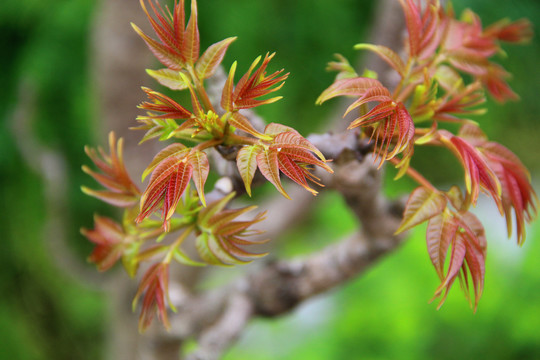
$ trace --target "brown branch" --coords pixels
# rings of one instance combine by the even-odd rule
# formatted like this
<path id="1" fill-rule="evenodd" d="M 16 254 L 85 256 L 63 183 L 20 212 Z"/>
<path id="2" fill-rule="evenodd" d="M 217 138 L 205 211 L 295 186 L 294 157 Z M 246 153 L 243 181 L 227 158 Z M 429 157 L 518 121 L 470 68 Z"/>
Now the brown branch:
<path id="1" fill-rule="evenodd" d="M 350 156 L 347 150 L 335 164 L 336 175 L 330 186 L 342 192 L 363 226 L 361 231 L 303 259 L 284 260 L 267 263 L 252 274 L 238 280 L 229 286 L 184 299 L 176 306 L 181 309 L 174 319 L 169 337 L 181 339 L 192 336 L 199 336 L 199 348 L 191 359 L 215 359 L 234 342 L 250 318 L 257 316 L 270 317 L 282 315 L 293 309 L 304 301 L 316 295 L 329 290 L 359 275 L 366 269 L 377 262 L 381 257 L 397 248 L 404 237 L 392 235 L 399 223 L 403 209 L 403 202 L 389 202 L 382 196 L 380 191 L 370 191 L 380 187 L 381 173 L 377 171 L 371 157 L 360 160 Z M 228 329 L 226 325 L 230 320 L 224 319 L 236 319 Z M 242 302 L 242 307 L 235 301 Z"/>

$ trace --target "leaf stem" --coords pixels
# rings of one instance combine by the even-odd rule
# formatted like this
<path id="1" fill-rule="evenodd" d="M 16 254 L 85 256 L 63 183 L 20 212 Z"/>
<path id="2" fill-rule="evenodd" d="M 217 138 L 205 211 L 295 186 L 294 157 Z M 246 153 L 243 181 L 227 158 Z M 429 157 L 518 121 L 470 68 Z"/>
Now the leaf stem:
<path id="1" fill-rule="evenodd" d="M 422 175 L 416 170 L 412 167 L 408 167 L 406 171 L 406 174 L 415 181 L 422 186 L 423 186 L 435 192 L 439 192 L 439 190 L 433 185 Z M 389 160 L 393 165 L 398 165 L 401 160 L 397 157 L 395 157 Z"/>
<path id="2" fill-rule="evenodd" d="M 191 232 L 195 229 L 195 225 L 192 225 L 187 228 L 184 231 L 169 247 L 169 249 L 162 263 L 169 264 L 174 255 L 175 250 L 179 247 Z"/>
<path id="3" fill-rule="evenodd" d="M 202 82 L 197 75 L 193 67 L 194 66 L 188 66 L 187 69 L 193 81 L 194 85 L 194 87 L 200 97 L 206 112 L 210 110 L 214 112 L 215 113 L 216 112 L 211 102 Z"/>

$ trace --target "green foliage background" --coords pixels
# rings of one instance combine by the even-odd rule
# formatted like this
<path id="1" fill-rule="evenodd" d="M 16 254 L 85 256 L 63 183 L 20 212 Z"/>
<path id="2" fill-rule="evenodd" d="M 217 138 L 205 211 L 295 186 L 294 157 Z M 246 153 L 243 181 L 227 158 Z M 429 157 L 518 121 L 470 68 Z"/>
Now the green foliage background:
<path id="1" fill-rule="evenodd" d="M 86 161 L 83 151 L 84 144 L 104 143 L 95 134 L 92 83 L 89 73 L 89 36 L 95 2 L 90 0 L 4 0 L 0 2 L 0 64 L 2 85 L 0 91 L 0 224 L 2 239 L 0 253 L 0 359 L 98 359 L 103 357 L 106 320 L 106 300 L 102 294 L 59 270 L 42 238 L 47 215 L 42 176 L 26 164 L 13 135 L 13 119 L 18 99 L 28 83 L 34 84 L 36 97 L 35 111 L 30 114 L 33 134 L 54 150 L 62 153 L 68 164 L 68 208 L 64 212 L 71 226 L 65 230 L 82 261 L 92 248 L 78 232 L 79 226 L 91 226 L 92 213 L 107 211 L 80 193 L 79 186 L 90 182 L 79 169 Z M 417 230 L 402 248 L 377 265 L 364 276 L 348 284 L 342 289 L 311 301 L 290 316 L 281 319 L 255 321 L 239 344 L 228 354 L 227 359 L 476 359 L 540 359 L 540 274 L 536 262 L 540 249 L 540 226 L 536 224 L 530 228 L 528 241 L 522 249 L 504 238 L 502 227 L 491 207 L 481 205 L 477 212 L 486 221 L 490 245 L 485 292 L 477 314 L 473 314 L 456 288 L 441 311 L 426 302 L 438 284 L 426 253 L 422 229 Z M 337 0 L 314 2 L 310 0 L 238 0 L 218 1 L 200 0 L 201 38 L 206 46 L 227 36 L 239 35 L 225 60 L 227 67 L 237 58 L 241 69 L 247 68 L 253 58 L 268 51 L 277 51 L 274 66 L 283 67 L 292 74 L 282 92 L 284 100 L 263 110 L 263 115 L 271 120 L 295 126 L 304 134 L 320 130 L 323 121 L 332 110 L 332 104 L 321 107 L 313 106 L 316 96 L 333 80 L 323 69 L 336 51 L 354 60 L 353 44 L 367 40 L 375 1 L 364 0 Z M 538 156 L 540 76 L 538 70 L 540 43 L 538 36 L 526 47 L 507 47 L 509 58 L 500 60 L 515 77 L 511 84 L 523 101 L 502 106 L 490 102 L 488 116 L 480 121 L 491 138 L 502 142 L 517 153 L 539 178 L 540 166 Z M 280 252 L 285 256 L 294 256 L 318 249 L 352 231 L 356 224 L 336 194 L 324 194 L 307 220 L 289 234 Z M 527 15 L 535 25 L 540 23 L 540 4 L 534 0 L 508 1 L 460 0 L 453 3 L 458 11 L 468 6 L 480 14 L 486 25 L 504 16 L 516 19 Z M 461 180 L 452 166 L 440 166 L 441 161 L 419 151 L 416 165 L 441 184 Z M 388 182 L 388 193 L 394 195 L 411 187 L 406 181 L 396 184 Z"/>

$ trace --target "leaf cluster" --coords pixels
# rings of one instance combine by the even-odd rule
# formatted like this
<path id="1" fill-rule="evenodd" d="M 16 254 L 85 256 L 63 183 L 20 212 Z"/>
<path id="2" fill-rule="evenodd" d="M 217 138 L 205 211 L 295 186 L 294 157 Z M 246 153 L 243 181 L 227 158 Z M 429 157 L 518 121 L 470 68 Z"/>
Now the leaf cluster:
<path id="1" fill-rule="evenodd" d="M 376 79 L 376 74 L 366 70 L 367 76 L 359 76 L 343 56 L 338 56 L 339 61 L 330 63 L 329 70 L 338 71 L 335 82 L 325 90 L 317 100 L 319 104 L 338 96 L 356 98 L 344 114 L 356 111 L 357 115 L 348 128 L 360 127 L 374 144 L 376 158 L 381 164 L 387 160 L 399 168 L 397 178 L 408 175 L 421 185 L 409 197 L 401 225 L 396 234 L 428 221 L 427 238 L 428 253 L 442 283 L 435 292 L 435 297 L 442 296 L 441 305 L 455 280 L 459 279 L 468 299 L 470 288 L 474 290 L 475 310 L 483 288 L 486 249 L 487 245 L 482 225 L 469 210 L 476 205 L 480 192 L 488 193 L 506 220 L 510 237 L 515 219 L 517 240 L 520 245 L 525 241 L 525 223 L 535 219 L 538 199 L 531 185 L 529 172 L 512 152 L 501 144 L 489 141 L 478 123 L 468 117 L 484 114 L 485 91 L 501 102 L 518 98 L 505 81 L 510 76 L 502 67 L 492 61 L 492 56 L 503 53 L 499 42 L 524 43 L 532 37 L 531 23 L 524 19 L 514 22 L 504 19 L 484 29 L 478 16 L 468 9 L 457 19 L 451 7 L 444 9 L 437 0 L 429 0 L 424 8 L 415 0 L 399 0 L 404 14 L 407 30 L 404 58 L 392 49 L 380 45 L 358 44 L 354 48 L 374 52 L 395 71 L 399 80 L 392 91 Z M 464 192 L 454 186 L 449 191 L 439 190 L 409 165 L 415 149 L 424 146 L 437 146 L 445 148 L 455 155 L 464 169 Z M 455 134 L 440 125 L 446 123 L 458 124 L 458 130 Z M 373 102 L 377 103 L 370 108 L 366 105 Z"/>
<path id="2" fill-rule="evenodd" d="M 313 172 L 316 167 L 333 173 L 323 154 L 294 128 L 275 123 L 268 124 L 264 130 L 255 128 L 244 111 L 276 102 L 282 98 L 273 94 L 283 86 L 289 74 L 282 70 L 266 73 L 275 53 L 257 57 L 239 80 L 235 81 L 237 62 L 232 63 L 219 99 L 210 99 L 204 82 L 216 72 L 235 37 L 229 37 L 210 46 L 201 54 L 196 0 L 191 0 L 191 12 L 187 23 L 183 0 L 175 1 L 174 6 L 162 8 L 156 0 L 139 0 L 156 36 L 150 37 L 132 23 L 133 27 L 164 67 L 146 72 L 169 90 L 189 92 L 189 101 L 184 103 L 150 88 L 142 88 L 148 99 L 138 106 L 146 113 L 139 116 L 137 129 L 145 131 L 141 142 L 153 139 L 173 141 L 157 153 L 142 175 L 142 181 L 149 177 L 145 190 L 141 192 L 127 173 L 122 158 L 122 140 L 109 135 L 110 151 L 85 149 L 99 171 L 83 167 L 105 190 L 82 189 L 86 193 L 125 210 L 122 223 L 96 215 L 94 229 L 81 231 L 96 246 L 89 258 L 103 272 L 121 260 L 130 277 L 135 275 L 141 263 L 152 262 L 139 284 L 133 307 L 142 298 L 140 330 L 147 328 L 156 313 L 167 327 L 167 306 L 172 306 L 168 298 L 168 274 L 171 261 L 197 266 L 208 264 L 226 266 L 246 263 L 264 255 L 247 251 L 244 247 L 262 242 L 249 238 L 262 232 L 250 228 L 264 218 L 264 212 L 247 221 L 242 215 L 256 208 L 227 209 L 235 193 L 206 204 L 205 185 L 213 165 L 206 153 L 216 147 L 234 155 L 237 171 L 249 196 L 256 170 L 285 197 L 290 199 L 281 181 L 282 174 L 314 195 L 318 193 L 311 183 L 323 186 Z M 484 29 L 478 17 L 468 9 L 458 20 L 451 7 L 444 9 L 437 0 L 429 0 L 424 8 L 415 0 L 400 0 L 407 27 L 404 56 L 382 45 L 358 44 L 355 49 L 374 52 L 395 71 L 398 81 L 395 85 L 383 84 L 369 68 L 360 76 L 342 55 L 327 68 L 337 72 L 336 80 L 317 99 L 318 104 L 343 96 L 354 99 L 344 114 L 357 114 L 347 129 L 360 129 L 360 140 L 370 141 L 379 167 L 388 162 L 399 168 L 398 177 L 409 176 L 421 185 L 409 196 L 398 234 L 427 221 L 426 241 L 430 259 L 441 281 L 435 292 L 441 306 L 457 278 L 475 310 L 483 290 L 487 243 L 482 225 L 471 212 L 481 191 L 489 195 L 507 221 L 509 235 L 515 225 L 519 245 L 525 241 L 525 223 L 534 220 L 538 200 L 531 185 L 528 171 L 514 154 L 502 145 L 488 140 L 478 124 L 468 117 L 484 114 L 485 91 L 501 102 L 518 98 L 505 81 L 509 74 L 491 58 L 501 52 L 500 41 L 523 43 L 531 37 L 530 23 L 525 20 L 498 22 Z M 445 191 L 437 188 L 410 165 L 417 147 L 441 146 L 456 156 L 464 169 L 464 189 L 454 186 Z M 199 258 L 195 260 L 182 250 L 182 244 L 192 235 Z M 440 124 L 458 124 L 455 134 Z"/>
<path id="3" fill-rule="evenodd" d="M 241 111 L 279 101 L 281 96 L 267 96 L 281 89 L 288 75 L 281 70 L 268 74 L 267 69 L 275 53 L 257 57 L 239 80 L 235 81 L 237 62 L 233 63 L 223 87 L 220 103 L 212 102 L 208 95 L 205 83 L 217 70 L 235 37 L 227 38 L 208 47 L 201 55 L 199 32 L 197 22 L 197 1 L 191 1 L 191 12 L 187 23 L 183 0 L 175 2 L 172 8 L 162 6 L 155 0 L 140 0 L 141 6 L 151 25 L 156 37 L 149 36 L 132 23 L 134 29 L 165 68 L 146 72 L 161 84 L 173 91 L 188 91 L 190 100 L 188 104 L 180 103 L 170 96 L 146 87 L 142 88 L 148 99 L 138 106 L 146 113 L 136 118 L 140 125 L 134 128 L 145 131 L 141 143 L 153 139 L 174 141 L 158 152 L 142 174 L 142 181 L 149 177 L 145 190 L 140 192 L 127 173 L 122 158 L 122 140 L 117 141 L 112 133 L 110 137 L 110 154 L 87 148 L 87 153 L 101 173 L 84 166 L 83 170 L 96 179 L 107 190 L 93 190 L 83 186 L 84 192 L 116 206 L 125 208 L 122 224 L 108 218 L 96 216 L 94 230 L 82 229 L 83 234 L 97 246 L 89 258 L 102 271 L 109 269 L 120 259 L 129 275 L 134 276 L 141 263 L 149 261 L 154 262 L 143 276 L 134 302 L 143 297 L 140 324 L 141 331 L 147 327 L 156 312 L 164 324 L 168 324 L 166 310 L 169 266 L 172 261 L 198 266 L 207 264 L 227 266 L 246 263 L 263 255 L 247 251 L 243 247 L 262 242 L 248 238 L 261 232 L 250 228 L 264 218 L 264 213 L 260 213 L 251 220 L 236 220 L 257 207 L 253 206 L 233 210 L 226 208 L 235 195 L 232 193 L 207 205 L 205 197 L 205 186 L 211 167 L 207 152 L 216 147 L 235 153 L 238 171 L 245 184 L 246 192 L 251 196 L 251 184 L 257 168 L 280 193 L 289 198 L 280 180 L 280 172 L 314 194 L 318 193 L 308 185 L 308 180 L 322 186 L 312 172 L 315 165 L 332 172 L 321 152 L 294 129 L 275 123 L 269 124 L 261 134 Z M 183 251 L 181 245 L 189 235 L 193 235 L 199 259 L 193 259 Z"/>

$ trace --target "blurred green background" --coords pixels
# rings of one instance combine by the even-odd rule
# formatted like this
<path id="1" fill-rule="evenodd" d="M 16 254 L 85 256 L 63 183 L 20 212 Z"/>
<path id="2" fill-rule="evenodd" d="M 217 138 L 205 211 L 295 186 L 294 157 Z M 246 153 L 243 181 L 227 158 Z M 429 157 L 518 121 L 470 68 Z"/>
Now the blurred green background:
<path id="1" fill-rule="evenodd" d="M 39 169 L 30 165 L 14 135 L 20 121 L 30 121 L 32 136 L 65 158 L 67 208 L 58 209 L 69 221 L 60 222 L 58 231 L 65 232 L 83 265 L 91 246 L 79 233 L 79 226 L 91 226 L 93 212 L 108 212 L 95 201 L 82 195 L 78 186 L 91 183 L 79 168 L 86 160 L 82 146 L 99 143 L 94 107 L 96 100 L 89 68 L 89 39 L 96 3 L 91 0 L 4 0 L 0 2 L 0 79 L 0 194 L 2 239 L 0 253 L 0 359 L 101 359 L 104 355 L 107 298 L 93 286 L 76 282 L 72 276 L 60 270 L 43 238 L 47 216 L 46 190 Z M 486 225 L 489 244 L 485 291 L 477 313 L 473 314 L 457 287 L 439 312 L 428 301 L 439 282 L 427 256 L 422 228 L 398 251 L 376 265 L 371 271 L 342 288 L 309 302 L 289 316 L 274 320 L 255 320 L 236 347 L 227 355 L 227 359 L 540 359 L 540 271 L 536 262 L 540 251 L 540 225 L 536 222 L 528 231 L 528 240 L 521 250 L 504 236 L 504 227 L 492 205 L 481 203 L 477 212 Z M 235 34 L 239 37 L 224 62 L 227 67 L 237 58 L 243 70 L 259 54 L 276 50 L 275 65 L 292 72 L 281 94 L 286 98 L 262 112 L 268 120 L 293 125 L 304 134 L 320 130 L 324 120 L 332 110 L 332 103 L 318 108 L 313 103 L 320 92 L 332 82 L 333 75 L 323 71 L 333 53 L 339 52 L 351 59 L 358 57 L 351 45 L 367 40 L 375 2 L 366 0 L 336 0 L 315 2 L 311 0 L 239 0 L 217 1 L 199 0 L 201 31 L 203 46 Z M 540 77 L 539 73 L 540 43 L 538 36 L 527 46 L 506 46 L 509 56 L 499 61 L 514 75 L 511 85 L 523 101 L 502 105 L 489 102 L 489 115 L 479 121 L 491 138 L 502 142 L 524 159 L 538 185 L 540 173 L 539 149 Z M 280 250 L 287 257 L 315 250 L 353 231 L 356 224 L 337 195 L 325 193 L 307 219 L 290 233 Z M 467 5 L 480 14 L 486 25 L 504 16 L 516 19 L 525 16 L 540 25 L 540 4 L 535 0 L 506 1 L 462 0 L 453 2 L 458 12 Z M 440 184 L 461 180 L 450 167 L 440 167 L 439 153 L 423 154 L 419 150 L 416 165 Z M 388 181 L 387 190 L 392 196 L 411 189 L 408 182 L 393 183 Z M 33 92 L 32 111 L 20 113 L 19 103 L 29 90 Z"/>

